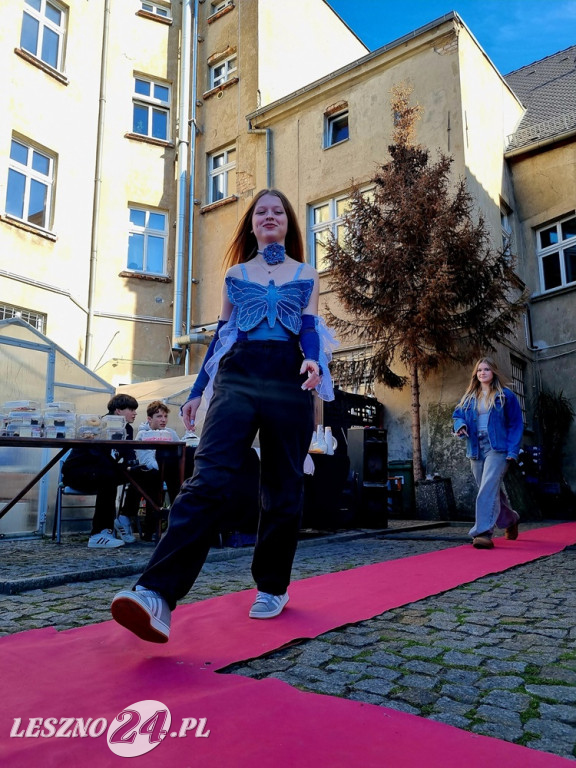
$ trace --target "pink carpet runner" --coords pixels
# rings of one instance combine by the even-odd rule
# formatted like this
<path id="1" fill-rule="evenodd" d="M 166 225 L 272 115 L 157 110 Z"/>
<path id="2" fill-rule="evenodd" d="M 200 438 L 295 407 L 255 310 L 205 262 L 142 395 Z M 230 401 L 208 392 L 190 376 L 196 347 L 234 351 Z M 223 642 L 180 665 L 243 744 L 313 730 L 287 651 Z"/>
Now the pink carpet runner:
<path id="1" fill-rule="evenodd" d="M 468 545 L 302 580 L 291 585 L 291 601 L 283 614 L 273 621 L 259 622 L 246 618 L 254 593 L 250 590 L 179 607 L 174 614 L 171 641 L 161 646 L 144 643 L 110 621 L 63 632 L 45 629 L 0 638 L 0 765 L 15 768 L 38 766 L 97 768 L 121 765 L 132 749 L 133 765 L 213 768 L 340 768 L 449 768 L 464 765 L 468 768 L 485 768 L 497 764 L 512 768 L 552 768 L 571 765 L 572 761 L 382 707 L 327 696 L 304 693 L 274 679 L 260 680 L 213 673 L 230 663 L 256 657 L 302 638 L 314 637 L 336 627 L 365 620 L 393 608 L 434 595 L 490 574 L 553 554 L 576 542 L 576 523 L 567 523 L 522 533 L 516 543 L 498 539 L 495 550 L 477 551 Z M 162 714 L 146 722 L 143 701 L 160 702 L 149 711 L 167 709 L 172 723 Z M 127 737 L 136 736 L 131 746 L 109 744 L 109 733 L 121 734 L 124 725 Z M 142 716 L 137 734 L 135 713 L 118 715 L 135 704 Z M 144 739 L 152 749 L 144 754 L 138 751 Z M 167 736 L 155 742 L 161 725 Z"/>

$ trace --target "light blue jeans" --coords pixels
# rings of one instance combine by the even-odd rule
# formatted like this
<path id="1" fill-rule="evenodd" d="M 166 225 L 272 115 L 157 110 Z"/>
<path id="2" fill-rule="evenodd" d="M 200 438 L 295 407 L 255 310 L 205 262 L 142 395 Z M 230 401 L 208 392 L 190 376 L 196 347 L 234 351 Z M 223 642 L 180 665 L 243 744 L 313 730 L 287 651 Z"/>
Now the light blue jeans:
<path id="1" fill-rule="evenodd" d="M 475 525 L 468 533 L 473 537 L 483 533 L 492 534 L 495 526 L 501 529 L 505 529 L 519 520 L 519 515 L 510 507 L 508 498 L 502 486 L 502 481 L 508 468 L 505 452 L 494 451 L 491 447 L 487 433 L 479 433 L 479 459 L 471 459 L 471 469 L 479 489 L 476 501 L 475 516 Z"/>

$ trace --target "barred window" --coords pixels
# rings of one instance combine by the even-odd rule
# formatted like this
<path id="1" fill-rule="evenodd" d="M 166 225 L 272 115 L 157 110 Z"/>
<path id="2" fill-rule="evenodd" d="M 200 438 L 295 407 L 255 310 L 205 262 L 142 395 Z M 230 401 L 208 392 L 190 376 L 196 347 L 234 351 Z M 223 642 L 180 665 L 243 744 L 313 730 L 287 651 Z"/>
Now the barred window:
<path id="1" fill-rule="evenodd" d="M 8 319 L 16 317 L 20 318 L 28 323 L 42 333 L 46 334 L 46 327 L 47 315 L 42 313 L 16 306 L 5 304 L 0 304 L 0 320 Z"/>
<path id="2" fill-rule="evenodd" d="M 526 427 L 527 423 L 526 407 L 525 378 L 526 366 L 519 358 L 511 357 L 512 378 L 511 387 L 517 397 L 521 407 L 524 426 Z"/>
<path id="3" fill-rule="evenodd" d="M 372 345 L 342 350 L 334 353 L 332 365 L 334 384 L 349 393 L 367 396 L 374 396 L 374 378 L 370 371 L 370 361 L 373 355 Z"/>

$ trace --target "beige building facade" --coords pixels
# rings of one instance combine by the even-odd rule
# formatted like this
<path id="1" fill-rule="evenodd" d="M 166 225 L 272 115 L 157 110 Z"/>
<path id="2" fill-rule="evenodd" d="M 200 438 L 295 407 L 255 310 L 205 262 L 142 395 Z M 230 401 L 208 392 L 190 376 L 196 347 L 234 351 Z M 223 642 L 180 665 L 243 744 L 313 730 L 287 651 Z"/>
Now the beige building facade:
<path id="1" fill-rule="evenodd" d="M 323 0 L 182 0 L 104 0 L 98 3 L 21 0 L 10 4 L 0 36 L 0 57 L 10 77 L 0 101 L 0 311 L 18 312 L 114 386 L 197 371 L 220 311 L 223 254 L 232 232 L 255 192 L 270 185 L 283 190 L 295 206 L 306 242 L 308 259 L 321 271 L 322 306 L 332 306 L 322 248 L 328 231 L 337 234 L 352 184 L 368 186 L 376 168 L 386 162 L 391 135 L 390 88 L 403 81 L 413 86 L 413 99 L 423 110 L 416 137 L 419 143 L 452 156 L 454 179 L 463 177 L 492 234 L 494 247 L 509 247 L 517 257 L 519 277 L 531 293 L 524 324 L 496 356 L 526 404 L 527 441 L 538 442 L 531 406 L 540 388 L 561 389 L 575 403 L 574 287 L 576 280 L 569 242 L 575 205 L 574 140 L 568 127 L 560 141 L 513 147 L 530 99 L 497 71 L 460 17 L 451 13 L 371 53 Z M 449 441 L 451 411 L 469 379 L 468 370 L 446 369 L 423 386 L 424 453 L 428 472 L 466 474 L 462 453 Z M 390 459 L 409 459 L 410 404 L 408 390 L 394 394 L 377 384 L 372 393 L 384 404 Z M 560 285 L 542 275 L 554 246 L 549 237 L 537 245 L 540 231 L 554 227 L 562 242 Z M 574 463 L 567 459 L 564 472 L 576 488 Z M 567 452 L 574 456 L 576 431 L 573 427 Z M 350 346 L 339 354 L 363 354 Z"/>

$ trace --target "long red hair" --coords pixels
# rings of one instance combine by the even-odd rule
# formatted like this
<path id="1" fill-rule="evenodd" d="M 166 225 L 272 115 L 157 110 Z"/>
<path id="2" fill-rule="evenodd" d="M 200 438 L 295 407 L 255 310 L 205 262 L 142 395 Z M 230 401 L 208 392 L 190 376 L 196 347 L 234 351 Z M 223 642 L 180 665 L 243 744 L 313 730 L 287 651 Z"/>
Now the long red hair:
<path id="1" fill-rule="evenodd" d="M 226 270 L 234 265 L 249 261 L 255 257 L 257 252 L 257 241 L 252 229 L 252 219 L 253 213 L 260 199 L 265 195 L 274 195 L 280 199 L 286 213 L 288 226 L 285 241 L 286 254 L 297 262 L 304 262 L 304 249 L 302 236 L 294 210 L 286 196 L 277 189 L 262 189 L 254 197 L 250 205 L 243 215 L 238 224 L 230 244 L 227 249 L 224 261 L 224 269 Z"/>

